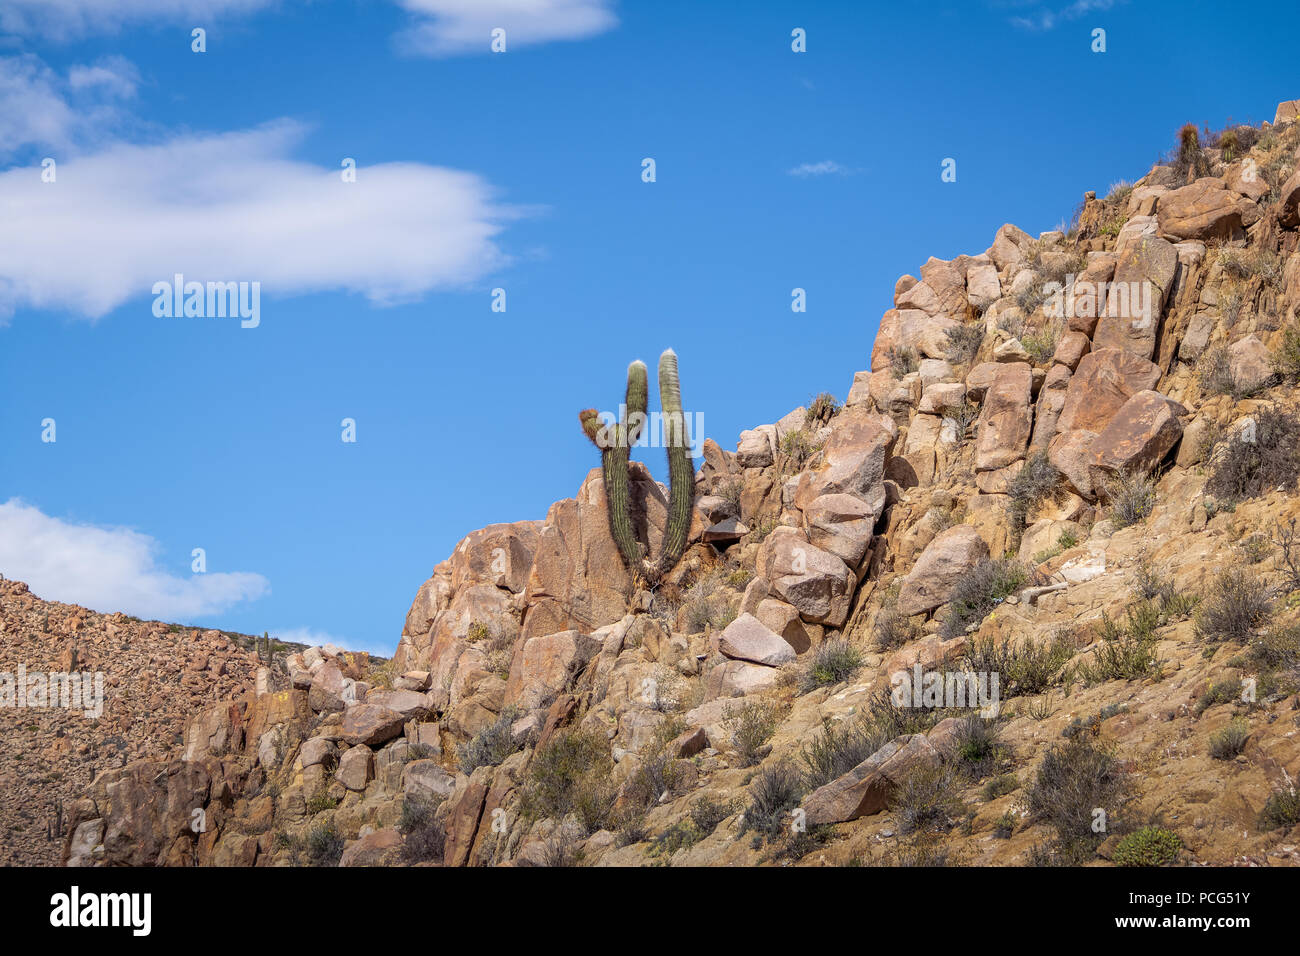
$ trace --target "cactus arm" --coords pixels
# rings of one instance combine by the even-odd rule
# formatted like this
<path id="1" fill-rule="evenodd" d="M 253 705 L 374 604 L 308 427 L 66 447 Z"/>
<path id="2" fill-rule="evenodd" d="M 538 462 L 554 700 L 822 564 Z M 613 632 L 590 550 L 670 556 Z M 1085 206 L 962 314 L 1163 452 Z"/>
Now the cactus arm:
<path id="1" fill-rule="evenodd" d="M 645 429 L 648 400 L 648 371 L 644 362 L 637 360 L 628 365 L 628 376 L 623 423 L 627 431 L 627 443 L 629 447 L 637 443 Z"/>
<path id="2" fill-rule="evenodd" d="M 662 353 L 659 365 L 659 383 L 670 479 L 670 495 L 667 520 L 663 542 L 663 552 L 657 564 L 658 574 L 662 575 L 672 569 L 681 558 L 689 535 L 694 501 L 695 483 L 685 419 L 682 409 L 676 354 L 671 348 Z"/>

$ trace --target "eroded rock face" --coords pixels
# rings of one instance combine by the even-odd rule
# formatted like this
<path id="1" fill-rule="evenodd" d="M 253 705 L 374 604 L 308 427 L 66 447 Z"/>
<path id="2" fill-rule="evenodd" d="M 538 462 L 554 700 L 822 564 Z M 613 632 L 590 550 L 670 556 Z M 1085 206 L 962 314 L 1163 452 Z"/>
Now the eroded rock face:
<path id="1" fill-rule="evenodd" d="M 1094 349 L 1082 358 L 1067 387 L 1065 399 L 1057 424 L 1057 433 L 1064 433 L 1077 430 L 1101 431 L 1134 393 L 1155 388 L 1161 374 L 1159 368 L 1147 359 L 1121 348 Z"/>
<path id="2" fill-rule="evenodd" d="M 976 471 L 989 471 L 1003 468 L 1022 458 L 1032 432 L 1031 395 L 1033 377 L 1028 363 L 1017 362 L 1000 365 L 986 393 L 977 428 Z"/>
<path id="3" fill-rule="evenodd" d="M 846 565 L 837 557 L 812 545 L 804 534 L 795 528 L 778 527 L 764 540 L 757 562 L 760 575 L 770 583 L 772 593 L 797 609 L 804 620 L 839 627 L 846 621 L 850 606 L 854 578 Z"/>
<path id="4" fill-rule="evenodd" d="M 1104 312 L 1099 319 L 1093 336 L 1092 347 L 1099 350 L 1111 348 L 1124 349 L 1144 359 L 1151 359 L 1166 301 L 1172 288 L 1178 264 L 1178 255 L 1172 243 L 1157 237 L 1144 237 L 1121 250 L 1116 267 L 1112 286 Z"/>
<path id="5" fill-rule="evenodd" d="M 1091 444 L 1093 459 L 1093 488 L 1101 487 L 1109 477 L 1121 472 L 1130 474 L 1150 471 L 1164 459 L 1181 437 L 1183 430 L 1179 417 L 1187 410 L 1157 391 L 1145 390 L 1132 396 Z"/>
<path id="6" fill-rule="evenodd" d="M 1207 177 L 1163 195 L 1158 203 L 1158 217 L 1160 236 L 1175 241 L 1190 239 L 1213 239 L 1228 240 L 1240 237 L 1246 227 L 1257 221 L 1260 213 L 1256 204 L 1227 188 L 1222 179 Z"/>
<path id="7" fill-rule="evenodd" d="M 538 706 L 542 701 L 565 689 L 574 676 L 599 652 L 602 643 L 588 635 L 576 630 L 568 630 L 549 635 L 522 638 L 511 665 L 510 674 L 505 687 L 505 703 L 525 709 Z"/>
<path id="8" fill-rule="evenodd" d="M 938 534 L 924 550 L 911 571 L 904 580 L 899 594 L 898 611 L 908 616 L 932 610 L 947 602 L 956 583 L 982 560 L 989 557 L 989 547 L 973 526 L 962 524 L 953 526 Z"/>

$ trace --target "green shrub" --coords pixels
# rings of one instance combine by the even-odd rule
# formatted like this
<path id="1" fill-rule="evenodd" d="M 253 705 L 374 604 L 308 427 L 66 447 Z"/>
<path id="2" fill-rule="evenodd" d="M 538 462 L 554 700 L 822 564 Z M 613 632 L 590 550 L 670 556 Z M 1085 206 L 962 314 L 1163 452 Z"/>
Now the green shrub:
<path id="1" fill-rule="evenodd" d="M 1112 856 L 1112 862 L 1120 866 L 1141 866 L 1146 867 L 1163 866 L 1175 861 L 1182 848 L 1182 843 L 1178 836 L 1172 832 L 1156 826 L 1145 826 L 1123 837 L 1118 843 Z"/>
<path id="2" fill-rule="evenodd" d="M 1037 642 L 1026 636 L 1018 646 L 1013 639 L 999 644 L 991 635 L 981 639 L 972 635 L 968 640 L 965 655 L 968 668 L 977 673 L 999 674 L 999 693 L 1005 700 L 1017 696 L 1038 694 L 1060 682 L 1060 673 L 1064 664 L 1074 656 L 1075 648 L 1072 640 L 1059 634 L 1050 641 Z"/>
<path id="3" fill-rule="evenodd" d="M 789 467 L 787 470 L 800 471 L 820 448 L 804 429 L 793 429 L 782 435 L 779 449 Z"/>
<path id="4" fill-rule="evenodd" d="M 948 610 L 943 620 L 942 633 L 946 639 L 964 635 L 969 627 L 980 622 L 1009 596 L 1020 590 L 1029 578 L 1028 572 L 1019 562 L 1009 559 L 991 559 L 985 558 L 967 574 L 959 579 L 950 596 Z"/>
<path id="5" fill-rule="evenodd" d="M 1008 501 L 1005 509 L 1010 522 L 1012 541 L 1018 543 L 1031 515 L 1044 505 L 1059 499 L 1064 491 L 1061 474 L 1049 460 L 1045 450 L 1029 455 L 1021 469 L 1008 483 Z"/>
<path id="6" fill-rule="evenodd" d="M 985 785 L 982 792 L 983 798 L 986 802 L 991 801 L 1016 790 L 1020 785 L 1018 775 L 1014 772 L 1008 772 L 991 778 Z"/>
<path id="7" fill-rule="evenodd" d="M 808 789 L 813 790 L 841 776 L 860 764 L 892 739 L 868 718 L 858 717 L 835 721 L 828 717 L 823 718 L 821 732 L 802 748 L 801 757 L 804 768 L 804 780 Z"/>
<path id="8" fill-rule="evenodd" d="M 1240 568 L 1227 568 L 1216 577 L 1209 588 L 1196 618 L 1196 632 L 1204 639 L 1217 642 L 1226 641 L 1244 643 L 1250 640 L 1256 629 L 1268 620 L 1273 610 L 1273 601 L 1268 591 L 1257 578 Z"/>
<path id="9" fill-rule="evenodd" d="M 344 848 L 344 840 L 331 821 L 313 827 L 308 833 L 306 840 L 306 849 L 310 865 L 317 867 L 326 867 L 337 866 Z"/>
<path id="10" fill-rule="evenodd" d="M 336 808 L 338 803 L 337 799 L 329 795 L 326 790 L 323 788 L 314 793 L 311 797 L 306 800 L 305 804 L 307 812 L 312 815 Z"/>
<path id="11" fill-rule="evenodd" d="M 955 738 L 956 748 L 956 768 L 973 780 L 983 779 L 1003 761 L 1004 749 L 999 742 L 999 727 L 996 719 L 987 719 L 974 715 L 970 715 L 961 722 Z"/>
<path id="12" fill-rule="evenodd" d="M 1015 814 L 1011 811 L 1006 811 L 995 823 L 993 829 L 993 833 L 996 838 L 1003 839 L 1009 839 L 1014 833 L 1016 822 Z"/>
<path id="13" fill-rule="evenodd" d="M 920 359 L 915 349 L 906 346 L 900 347 L 894 346 L 887 351 L 887 361 L 892 375 L 896 380 L 919 370 Z"/>
<path id="14" fill-rule="evenodd" d="M 965 365 L 973 361 L 982 344 L 985 333 L 983 323 L 958 324 L 949 328 L 945 333 L 944 352 L 946 360 L 956 366 Z"/>
<path id="15" fill-rule="evenodd" d="M 762 769 L 751 782 L 749 790 L 751 801 L 749 808 L 745 811 L 743 830 L 754 830 L 770 839 L 783 831 L 788 813 L 798 806 L 804 792 L 800 773 L 790 761 L 782 760 Z"/>
<path id="16" fill-rule="evenodd" d="M 1278 791 L 1271 795 L 1262 809 L 1259 818 L 1259 828 L 1266 831 L 1285 827 L 1290 828 L 1300 823 L 1300 794 L 1292 787 L 1287 790 Z"/>
<path id="17" fill-rule="evenodd" d="M 887 607 L 881 609 L 875 620 L 873 635 L 876 647 L 881 650 L 888 650 L 900 647 L 921 637 L 921 629 L 912 619 L 901 614 L 895 608 Z"/>
<path id="18" fill-rule="evenodd" d="M 863 661 L 862 653 L 845 638 L 835 638 L 823 641 L 814 649 L 804 668 L 801 678 L 801 691 L 805 693 L 818 687 L 834 685 L 848 680 L 861 668 Z"/>
<path id="19" fill-rule="evenodd" d="M 812 399 L 807 407 L 805 415 L 805 427 L 811 427 L 826 424 L 840 410 L 841 405 L 834 395 L 826 392 L 821 392 Z"/>
<path id="20" fill-rule="evenodd" d="M 953 818 L 959 817 L 965 810 L 958 792 L 958 777 L 956 771 L 948 766 L 940 765 L 916 770 L 903 777 L 890 799 L 890 810 L 894 815 L 899 835 L 906 836 L 920 830 L 945 832 L 953 827 Z"/>
<path id="21" fill-rule="evenodd" d="M 1081 661 L 1075 669 L 1075 675 L 1087 683 L 1094 684 L 1112 680 L 1138 680 L 1150 677 L 1158 678 L 1163 671 L 1163 663 L 1155 652 L 1156 639 L 1155 630 L 1158 623 L 1158 612 L 1151 602 L 1139 602 L 1126 610 L 1126 622 L 1120 625 L 1103 614 L 1099 635 L 1101 639 L 1090 660 Z"/>
<path id="22" fill-rule="evenodd" d="M 1216 759 L 1226 760 L 1231 759 L 1242 753 L 1250 734 L 1248 722 L 1243 718 L 1233 718 L 1222 730 L 1211 735 L 1209 743 L 1209 750 L 1212 757 Z"/>
<path id="23" fill-rule="evenodd" d="M 723 820 L 737 812 L 740 808 L 735 800 L 720 801 L 711 796 L 706 794 L 695 801 L 691 806 L 689 812 L 691 821 L 702 837 L 710 835 Z"/>
<path id="24" fill-rule="evenodd" d="M 1274 352 L 1273 357 L 1273 366 L 1276 373 L 1288 384 L 1294 384 L 1300 380 L 1300 323 L 1293 321 L 1287 325 L 1283 331 L 1281 342 Z"/>

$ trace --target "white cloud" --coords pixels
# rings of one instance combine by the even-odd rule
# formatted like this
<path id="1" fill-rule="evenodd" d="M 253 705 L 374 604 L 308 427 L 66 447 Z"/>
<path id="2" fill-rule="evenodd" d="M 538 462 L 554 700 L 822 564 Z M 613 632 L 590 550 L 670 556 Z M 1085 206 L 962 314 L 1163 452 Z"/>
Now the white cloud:
<path id="1" fill-rule="evenodd" d="M 399 36 L 399 43 L 406 51 L 422 55 L 442 56 L 490 51 L 491 31 L 499 27 L 506 31 L 507 50 L 551 41 L 584 39 L 612 29 L 617 23 L 610 0 L 397 0 L 399 5 L 413 14 L 415 23 Z"/>
<path id="2" fill-rule="evenodd" d="M 1033 31 L 1049 31 L 1061 23 L 1075 20 L 1089 13 L 1107 11 L 1115 5 L 1115 0 L 1076 0 L 1067 6 L 1055 9 L 1041 8 L 1033 10 L 1029 15 L 1012 17 L 1010 22 L 1019 27 Z"/>
<path id="3" fill-rule="evenodd" d="M 0 31 L 21 35 L 35 35 L 54 40 L 64 41 L 98 33 L 113 33 L 125 26 L 133 26 L 182 22 L 188 25 L 210 27 L 217 18 L 231 14 L 245 14 L 275 4 L 279 0 L 4 0 L 0 5 Z"/>
<path id="4" fill-rule="evenodd" d="M 414 299 L 430 290 L 467 284 L 507 261 L 493 239 L 517 211 L 495 203 L 490 186 L 476 174 L 417 163 L 397 162 L 358 167 L 356 183 L 344 183 L 339 170 L 293 159 L 288 155 L 304 133 L 298 123 L 282 122 L 247 131 L 189 136 L 153 145 L 118 144 L 59 163 L 56 183 L 43 183 L 35 168 L 16 168 L 0 173 L 0 208 L 5 208 L 5 228 L 0 231 L 0 318 L 22 307 L 65 309 L 93 319 L 133 298 L 150 310 L 152 285 L 182 272 L 189 282 L 260 281 L 262 297 L 333 290 L 355 291 L 380 304 Z"/>
<path id="5" fill-rule="evenodd" d="M 65 151 L 76 144 L 98 141 L 110 127 L 122 125 L 123 119 L 115 101 L 134 96 L 138 75 L 130 62 L 117 57 L 107 58 L 92 66 L 79 65 L 71 68 L 66 80 L 33 55 L 0 56 L 0 156 L 8 155 L 30 145 Z"/>
<path id="6" fill-rule="evenodd" d="M 130 529 L 70 523 L 48 515 L 16 498 L 0 505 L 0 573 L 27 583 L 33 592 L 44 599 L 79 604 L 104 613 L 119 611 L 147 619 L 184 621 L 221 612 L 238 603 L 270 594 L 270 583 L 260 574 L 243 572 L 178 575 L 158 566 L 155 559 L 160 546 L 153 538 Z"/>
<path id="7" fill-rule="evenodd" d="M 832 160 L 825 160 L 817 163 L 805 163 L 788 170 L 788 175 L 796 176 L 801 178 L 813 176 L 836 175 L 848 175 L 853 171 Z"/>

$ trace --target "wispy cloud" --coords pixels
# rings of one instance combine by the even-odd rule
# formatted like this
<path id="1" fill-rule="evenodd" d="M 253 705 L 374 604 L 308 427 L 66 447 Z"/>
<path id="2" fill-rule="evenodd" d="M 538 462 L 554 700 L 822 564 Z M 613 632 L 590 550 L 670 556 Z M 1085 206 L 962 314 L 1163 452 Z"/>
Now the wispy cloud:
<path id="1" fill-rule="evenodd" d="M 832 175 L 850 175 L 855 171 L 832 160 L 824 160 L 816 163 L 805 163 L 788 170 L 788 175 L 802 178 Z"/>
<path id="2" fill-rule="evenodd" d="M 1051 7 L 1035 5 L 1024 14 L 1011 17 L 1011 23 L 1021 28 L 1033 31 L 1048 31 L 1065 22 L 1076 20 L 1090 13 L 1107 11 L 1116 5 L 1116 0 L 1076 0 L 1065 7 Z"/>
<path id="3" fill-rule="evenodd" d="M 505 29 L 507 50 L 554 41 L 584 39 L 612 29 L 618 22 L 609 0 L 397 0 L 398 4 L 413 15 L 413 24 L 397 38 L 402 49 L 415 55 L 442 56 L 489 52 L 493 29 Z"/>
<path id="4" fill-rule="evenodd" d="M 305 130 L 294 122 L 280 122 L 252 130 L 181 137 L 149 145 L 118 144 L 59 163 L 57 183 L 42 183 L 38 169 L 16 168 L 0 173 L 0 207 L 6 208 L 6 228 L 0 231 L 0 319 L 21 307 L 61 309 L 94 319 L 136 297 L 147 303 L 153 284 L 180 273 L 196 281 L 258 281 L 265 296 L 339 290 L 360 293 L 378 305 L 414 299 L 433 289 L 462 286 L 501 266 L 507 258 L 494 241 L 505 221 L 521 213 L 497 203 L 491 186 L 477 174 L 418 163 L 396 162 L 359 167 L 355 182 L 344 182 L 340 171 L 289 157 Z"/>
<path id="5" fill-rule="evenodd" d="M 157 565 L 158 542 L 149 536 L 127 528 L 72 523 L 48 515 L 16 498 L 0 505 L 0 573 L 25 582 L 43 599 L 79 604 L 104 613 L 120 611 L 144 618 L 182 622 L 222 612 L 241 602 L 257 599 L 270 593 L 269 581 L 260 574 L 245 572 L 214 572 L 181 576 Z"/>
<path id="6" fill-rule="evenodd" d="M 133 67 L 121 58 L 105 59 L 94 65 L 73 66 L 66 77 L 53 70 L 35 55 L 0 56 L 0 159 L 32 146 L 56 149 L 70 148 L 73 144 L 99 141 L 111 129 L 124 121 L 118 104 L 134 95 L 138 77 Z"/>
<path id="7" fill-rule="evenodd" d="M 115 33 L 125 27 L 160 23 L 184 23 L 191 26 L 211 27 L 218 18 L 228 15 L 242 15 L 277 4 L 280 0 L 4 0 L 0 5 L 0 31 L 23 36 L 36 36 L 57 41 L 67 41 L 94 34 Z"/>

